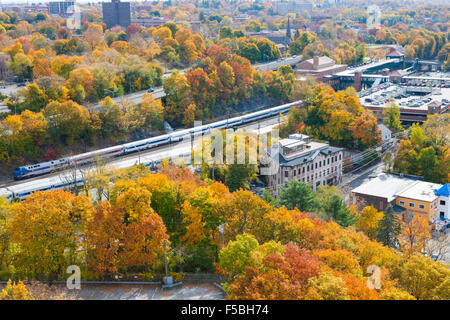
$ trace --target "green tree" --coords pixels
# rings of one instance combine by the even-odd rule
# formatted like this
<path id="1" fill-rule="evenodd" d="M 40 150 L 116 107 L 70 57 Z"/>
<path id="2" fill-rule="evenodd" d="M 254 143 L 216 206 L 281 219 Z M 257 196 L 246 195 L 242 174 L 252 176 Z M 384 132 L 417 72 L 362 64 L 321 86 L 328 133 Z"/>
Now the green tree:
<path id="1" fill-rule="evenodd" d="M 249 189 L 249 181 L 255 178 L 258 169 L 256 165 L 252 164 L 232 164 L 227 166 L 225 176 L 225 184 L 231 192 L 241 189 Z"/>
<path id="2" fill-rule="evenodd" d="M 341 197 L 337 195 L 332 195 L 328 201 L 323 205 L 323 209 L 326 215 L 334 219 L 337 223 L 343 227 L 346 227 L 354 224 L 358 219 L 358 217 L 352 213 L 350 211 L 346 205 L 343 202 Z"/>
<path id="3" fill-rule="evenodd" d="M 384 213 L 383 219 L 379 223 L 377 230 L 377 240 L 384 245 L 392 248 L 399 249 L 399 242 L 397 237 L 401 231 L 401 227 L 400 223 L 394 213 L 393 207 L 390 204 L 386 209 Z"/>
<path id="4" fill-rule="evenodd" d="M 315 195 L 314 191 L 310 185 L 306 183 L 295 180 L 291 180 L 287 187 L 282 186 L 280 192 L 281 204 L 289 209 L 293 209 L 295 207 L 302 211 L 306 212 L 310 212 L 317 208 L 317 204 L 315 199 Z"/>
<path id="5" fill-rule="evenodd" d="M 383 113 L 384 116 L 383 121 L 386 125 L 386 126 L 394 131 L 398 132 L 403 130 L 400 120 L 400 110 L 399 108 L 394 101 L 391 101 L 388 106 L 384 108 Z"/>
<path id="6" fill-rule="evenodd" d="M 438 159 L 436 155 L 435 149 L 431 146 L 420 150 L 419 154 L 418 159 L 422 169 L 422 174 L 425 181 L 439 182 L 439 175 L 437 163 L 438 163 Z"/>
<path id="7" fill-rule="evenodd" d="M 253 235 L 250 235 L 245 233 L 237 236 L 235 241 L 230 241 L 226 247 L 222 249 L 219 253 L 219 266 L 233 276 L 235 276 L 243 272 L 249 264 L 251 252 L 257 248 L 258 248 L 259 244 Z"/>
<path id="8" fill-rule="evenodd" d="M 33 83 L 28 85 L 26 90 L 24 94 L 25 96 L 25 101 L 27 105 L 27 109 L 31 110 L 32 111 L 37 112 L 44 108 L 47 102 L 47 98 L 45 94 L 39 87 L 37 84 Z"/>

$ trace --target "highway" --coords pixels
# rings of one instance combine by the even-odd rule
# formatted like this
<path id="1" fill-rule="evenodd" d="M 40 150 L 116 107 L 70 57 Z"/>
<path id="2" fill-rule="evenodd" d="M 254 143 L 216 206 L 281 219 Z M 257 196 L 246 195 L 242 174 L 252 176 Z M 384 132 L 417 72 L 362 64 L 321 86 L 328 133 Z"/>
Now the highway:
<path id="1" fill-rule="evenodd" d="M 293 66 L 298 63 L 302 60 L 302 55 L 297 55 L 299 56 L 295 56 L 283 58 L 273 61 L 265 63 L 255 64 L 254 63 L 253 68 L 259 71 L 277 70 L 280 66 L 285 65 L 289 65 Z"/>
<path id="2" fill-rule="evenodd" d="M 298 56 L 288 57 L 265 63 L 255 64 L 254 63 L 253 68 L 259 71 L 277 70 L 280 66 L 285 65 L 289 65 L 293 66 L 302 60 L 302 56 L 300 55 Z M 125 95 L 118 97 L 112 98 L 116 103 L 120 103 L 124 101 L 124 100 L 128 100 L 133 103 L 137 104 L 141 103 L 144 95 L 149 90 L 145 90 L 137 92 L 131 94 Z M 162 98 L 166 95 L 162 86 L 160 87 L 156 87 L 152 93 L 154 99 L 158 99 Z M 87 107 L 91 109 L 98 110 L 102 106 L 98 103 Z M 162 75 L 164 80 L 172 74 L 169 72 Z M 184 74 L 188 69 L 179 70 L 180 74 Z"/>

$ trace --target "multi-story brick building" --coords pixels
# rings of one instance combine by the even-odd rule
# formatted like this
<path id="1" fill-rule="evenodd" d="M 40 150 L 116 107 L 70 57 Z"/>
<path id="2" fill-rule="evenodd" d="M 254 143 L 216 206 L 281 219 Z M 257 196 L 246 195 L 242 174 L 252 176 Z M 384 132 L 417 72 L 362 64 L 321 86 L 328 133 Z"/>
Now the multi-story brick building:
<path id="1" fill-rule="evenodd" d="M 300 134 L 293 134 L 286 139 L 279 140 L 279 155 L 278 153 L 279 168 L 277 173 L 268 177 L 268 188 L 274 195 L 278 196 L 280 187 L 287 184 L 294 179 L 310 184 L 315 191 L 318 185 L 333 185 L 339 183 L 342 177 L 342 162 L 343 158 L 342 151 L 344 149 L 330 146 L 326 143 L 313 141 L 308 136 Z"/>

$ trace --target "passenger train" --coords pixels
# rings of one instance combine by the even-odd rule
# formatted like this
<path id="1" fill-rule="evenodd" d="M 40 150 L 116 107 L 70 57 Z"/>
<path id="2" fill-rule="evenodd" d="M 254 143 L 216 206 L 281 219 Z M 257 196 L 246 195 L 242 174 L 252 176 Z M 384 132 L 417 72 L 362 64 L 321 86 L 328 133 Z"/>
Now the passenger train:
<path id="1" fill-rule="evenodd" d="M 17 180 L 25 179 L 65 169 L 74 165 L 80 165 L 92 162 L 101 157 L 101 159 L 114 157 L 153 148 L 171 143 L 175 143 L 181 141 L 186 137 L 193 137 L 208 132 L 213 129 L 219 129 L 231 127 L 253 122 L 260 119 L 266 118 L 289 111 L 292 106 L 298 106 L 302 104 L 302 100 L 237 117 L 232 118 L 197 127 L 186 129 L 163 135 L 107 148 L 94 151 L 73 156 L 26 166 L 19 167 L 14 170 L 14 179 Z M 61 178 L 56 182 L 57 177 L 52 177 L 43 180 L 50 180 L 45 182 L 47 187 L 41 188 L 33 181 L 29 183 L 30 186 L 20 190 L 14 191 L 16 186 L 5 188 L 0 188 L 0 196 L 4 196 L 9 199 L 17 197 L 22 198 L 34 191 L 62 188 Z M 147 166 L 153 166 L 159 163 L 163 158 L 159 158 L 146 163 Z M 83 181 L 76 181 L 75 183 L 79 184 Z"/>

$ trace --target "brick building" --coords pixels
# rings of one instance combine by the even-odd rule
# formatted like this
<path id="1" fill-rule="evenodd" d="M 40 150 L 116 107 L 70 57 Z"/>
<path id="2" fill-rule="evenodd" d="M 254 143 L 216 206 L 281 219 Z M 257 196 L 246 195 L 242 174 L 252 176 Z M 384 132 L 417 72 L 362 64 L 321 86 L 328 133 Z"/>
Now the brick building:
<path id="1" fill-rule="evenodd" d="M 321 81 L 325 76 L 337 73 L 343 71 L 347 69 L 347 65 L 343 64 L 336 64 L 334 60 L 326 56 L 319 57 L 314 55 L 313 59 L 306 60 L 298 64 L 295 69 L 295 74 L 298 76 L 312 76 Z"/>
<path id="2" fill-rule="evenodd" d="M 419 180 L 418 177 L 413 177 L 401 175 L 383 173 L 358 187 L 352 190 L 350 197 L 352 203 L 357 203 L 359 199 L 364 201 L 368 204 L 374 206 L 377 210 L 384 211 L 389 205 L 393 206 L 395 212 L 400 219 L 407 221 L 411 219 L 416 215 L 428 218 L 430 222 L 435 223 L 439 217 L 438 210 L 438 205 L 439 195 L 435 192 L 440 189 L 442 185 Z"/>
<path id="3" fill-rule="evenodd" d="M 300 134 L 293 134 L 286 139 L 279 140 L 279 152 L 278 157 L 279 165 L 279 169 L 277 173 L 268 177 L 268 188 L 273 194 L 277 196 L 282 185 L 287 185 L 291 180 L 295 179 L 310 184 L 315 191 L 318 185 L 332 185 L 337 184 L 341 181 L 342 173 L 342 162 L 343 158 L 342 153 L 343 149 L 330 146 L 326 143 L 321 142 L 311 141 L 308 136 Z"/>

